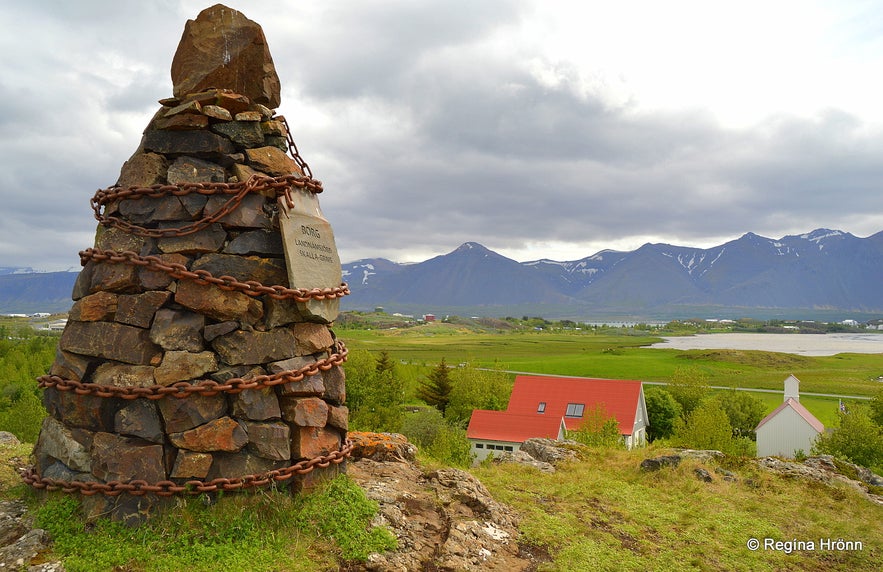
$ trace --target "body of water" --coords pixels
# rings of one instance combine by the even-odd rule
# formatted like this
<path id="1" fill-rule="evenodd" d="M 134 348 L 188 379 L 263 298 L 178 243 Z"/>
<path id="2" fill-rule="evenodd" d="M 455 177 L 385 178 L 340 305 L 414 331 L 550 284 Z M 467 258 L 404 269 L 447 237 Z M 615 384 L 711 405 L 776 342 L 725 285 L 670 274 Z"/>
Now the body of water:
<path id="1" fill-rule="evenodd" d="M 651 345 L 650 348 L 663 348 L 683 350 L 701 349 L 760 350 L 810 356 L 827 356 L 845 353 L 883 354 L 883 334 L 847 333 L 821 334 L 767 334 L 745 333 L 718 333 L 714 334 L 701 334 L 692 336 L 664 337 L 665 341 Z"/>

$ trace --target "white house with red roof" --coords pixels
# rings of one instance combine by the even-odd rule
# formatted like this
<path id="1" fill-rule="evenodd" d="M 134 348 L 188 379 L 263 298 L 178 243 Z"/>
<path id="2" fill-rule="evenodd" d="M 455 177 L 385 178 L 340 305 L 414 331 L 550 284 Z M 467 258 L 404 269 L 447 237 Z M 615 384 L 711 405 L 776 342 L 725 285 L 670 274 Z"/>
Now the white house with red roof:
<path id="1" fill-rule="evenodd" d="M 645 443 L 648 418 L 641 381 L 541 376 L 516 376 L 507 411 L 474 410 L 466 433 L 477 459 L 484 459 L 490 451 L 516 451 L 525 440 L 532 437 L 563 438 L 567 432 L 579 429 L 588 415 L 599 407 L 617 420 L 626 446 L 631 448 Z M 555 429 L 562 426 L 564 430 Z"/>
<path id="2" fill-rule="evenodd" d="M 776 456 L 791 458 L 795 457 L 795 452 L 800 451 L 809 454 L 813 444 L 818 435 L 824 432 L 824 425 L 799 402 L 799 380 L 791 374 L 785 381 L 784 402 L 761 421 L 756 428 L 757 457 Z"/>

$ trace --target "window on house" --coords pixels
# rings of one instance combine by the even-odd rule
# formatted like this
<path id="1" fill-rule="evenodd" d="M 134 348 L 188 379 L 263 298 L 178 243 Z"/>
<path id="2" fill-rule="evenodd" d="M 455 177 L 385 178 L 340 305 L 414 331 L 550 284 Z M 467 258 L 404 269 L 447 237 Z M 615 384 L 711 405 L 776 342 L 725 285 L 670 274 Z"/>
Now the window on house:
<path id="1" fill-rule="evenodd" d="M 513 451 L 513 447 L 511 446 L 505 446 L 504 449 L 506 451 L 511 452 Z"/>
<path id="2" fill-rule="evenodd" d="M 484 448 L 484 444 L 480 443 L 478 443 L 474 446 L 478 449 L 482 449 Z"/>
<path id="3" fill-rule="evenodd" d="M 565 416 L 568 417 L 574 417 L 579 418 L 583 417 L 585 405 L 581 403 L 569 403 L 567 406 Z"/>
<path id="4" fill-rule="evenodd" d="M 546 402 L 541 402 L 538 404 L 537 413 L 543 414 L 544 413 L 546 406 Z"/>

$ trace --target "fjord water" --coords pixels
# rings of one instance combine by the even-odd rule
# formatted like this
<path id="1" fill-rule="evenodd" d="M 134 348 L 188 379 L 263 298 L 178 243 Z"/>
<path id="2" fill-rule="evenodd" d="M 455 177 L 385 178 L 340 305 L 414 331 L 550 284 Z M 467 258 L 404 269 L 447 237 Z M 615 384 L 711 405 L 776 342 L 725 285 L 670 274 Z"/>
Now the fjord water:
<path id="1" fill-rule="evenodd" d="M 664 337 L 665 341 L 651 345 L 651 348 L 686 350 L 693 349 L 714 349 L 757 350 L 786 353 L 809 356 L 828 356 L 840 353 L 850 353 L 883 354 L 883 333 L 780 334 L 742 333 L 716 333 L 688 336 Z"/>

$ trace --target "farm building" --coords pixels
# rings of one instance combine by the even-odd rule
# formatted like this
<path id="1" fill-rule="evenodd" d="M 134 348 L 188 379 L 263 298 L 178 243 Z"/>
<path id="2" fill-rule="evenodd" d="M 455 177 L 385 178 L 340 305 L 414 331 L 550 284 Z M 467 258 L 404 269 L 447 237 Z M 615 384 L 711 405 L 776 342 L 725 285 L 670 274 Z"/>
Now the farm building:
<path id="1" fill-rule="evenodd" d="M 799 380 L 791 374 L 785 381 L 784 402 L 760 422 L 756 428 L 757 452 L 757 457 L 777 456 L 793 458 L 796 452 L 801 451 L 808 454 L 817 436 L 825 430 L 824 425 L 805 408 L 799 401 Z"/>
<path id="2" fill-rule="evenodd" d="M 496 446 L 511 447 L 514 452 L 524 440 L 533 437 L 562 438 L 554 436 L 555 428 L 562 420 L 565 430 L 572 431 L 579 429 L 588 415 L 600 407 L 608 414 L 617 420 L 627 448 L 645 444 L 648 419 L 641 381 L 539 376 L 517 376 L 506 411 L 474 411 L 466 434 L 472 444 L 472 450 L 480 459 L 487 456 L 489 444 Z"/>

